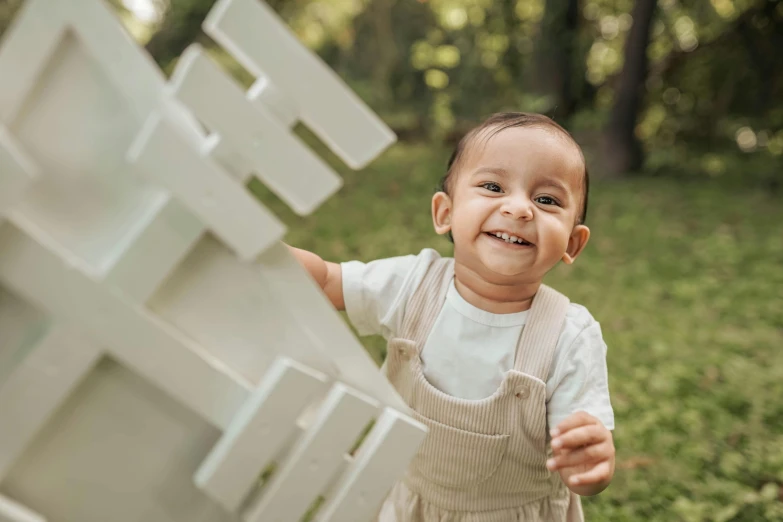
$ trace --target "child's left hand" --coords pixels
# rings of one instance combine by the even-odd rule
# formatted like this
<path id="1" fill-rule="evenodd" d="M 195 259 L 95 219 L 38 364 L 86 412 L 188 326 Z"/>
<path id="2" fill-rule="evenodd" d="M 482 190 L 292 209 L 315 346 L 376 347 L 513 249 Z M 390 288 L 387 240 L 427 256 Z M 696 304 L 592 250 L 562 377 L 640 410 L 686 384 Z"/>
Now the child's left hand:
<path id="1" fill-rule="evenodd" d="M 547 461 L 547 468 L 551 471 L 559 471 L 563 482 L 575 493 L 581 496 L 590 496 L 600 493 L 608 486 L 614 474 L 615 462 L 615 450 L 611 432 L 603 426 L 600 420 L 585 412 L 576 412 L 565 419 L 555 428 L 551 430 L 553 457 Z"/>

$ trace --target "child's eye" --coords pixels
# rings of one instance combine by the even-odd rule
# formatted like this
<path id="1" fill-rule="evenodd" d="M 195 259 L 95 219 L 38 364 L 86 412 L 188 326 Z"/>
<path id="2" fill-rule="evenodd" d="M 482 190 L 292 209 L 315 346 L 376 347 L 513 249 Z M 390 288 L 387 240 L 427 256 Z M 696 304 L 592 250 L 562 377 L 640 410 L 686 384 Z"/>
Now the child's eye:
<path id="1" fill-rule="evenodd" d="M 492 192 L 498 192 L 496 193 L 502 192 L 502 188 L 496 183 L 492 182 L 485 182 L 487 183 L 482 183 L 480 186 Z"/>
<path id="2" fill-rule="evenodd" d="M 558 205 L 558 202 L 554 199 L 548 196 L 540 196 L 536 198 L 535 197 L 535 201 L 544 205 Z"/>

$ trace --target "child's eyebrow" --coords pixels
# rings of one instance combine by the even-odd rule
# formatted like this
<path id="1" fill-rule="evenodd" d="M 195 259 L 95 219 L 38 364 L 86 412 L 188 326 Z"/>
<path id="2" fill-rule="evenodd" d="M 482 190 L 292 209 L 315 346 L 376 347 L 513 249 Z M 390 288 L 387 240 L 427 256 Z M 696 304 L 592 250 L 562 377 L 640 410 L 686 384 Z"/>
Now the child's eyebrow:
<path id="1" fill-rule="evenodd" d="M 507 176 L 507 171 L 501 167 L 478 167 L 473 173 L 474 175 L 482 173 L 488 173 L 495 174 L 501 176 Z"/>
<path id="2" fill-rule="evenodd" d="M 540 184 L 541 187 L 550 187 L 561 191 L 569 194 L 570 190 L 566 184 L 559 180 L 553 179 L 547 179 Z"/>

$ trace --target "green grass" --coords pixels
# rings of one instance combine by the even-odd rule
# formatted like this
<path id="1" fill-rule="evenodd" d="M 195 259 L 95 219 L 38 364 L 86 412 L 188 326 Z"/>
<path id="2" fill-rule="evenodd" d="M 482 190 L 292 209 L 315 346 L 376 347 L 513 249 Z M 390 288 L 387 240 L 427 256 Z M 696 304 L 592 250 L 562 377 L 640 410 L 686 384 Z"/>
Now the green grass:
<path id="1" fill-rule="evenodd" d="M 704 182 L 659 178 L 593 184 L 588 222 L 594 237 L 574 267 L 558 266 L 546 281 L 589 309 L 601 323 L 609 351 L 610 384 L 616 416 L 617 473 L 611 487 L 600 496 L 584 500 L 588 521 L 737 521 L 783 520 L 783 357 L 779 348 L 783 345 L 783 208 L 778 197 L 753 189 L 728 189 Z M 428 203 L 447 156 L 446 151 L 398 145 L 360 173 L 341 171 L 346 182 L 343 190 L 309 218 L 298 218 L 267 194 L 260 195 L 290 226 L 289 243 L 315 251 L 328 260 L 370 259 L 418 252 L 428 246 L 448 255 L 451 245 L 432 231 Z M 365 345 L 378 361 L 383 357 L 383 340 L 367 337 Z"/>

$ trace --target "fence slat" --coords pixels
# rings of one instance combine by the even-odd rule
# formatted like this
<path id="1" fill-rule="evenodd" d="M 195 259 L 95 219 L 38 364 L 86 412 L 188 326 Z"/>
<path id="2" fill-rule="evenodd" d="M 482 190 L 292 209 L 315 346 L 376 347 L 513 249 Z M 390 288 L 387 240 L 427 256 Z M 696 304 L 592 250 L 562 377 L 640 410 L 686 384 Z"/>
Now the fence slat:
<path id="1" fill-rule="evenodd" d="M 26 234 L 13 227 L 0 227 L 0 283 L 26 299 L 51 313 L 56 317 L 82 326 L 85 332 L 113 356 L 219 427 L 226 428 L 249 393 L 250 384 L 184 335 L 141 306 L 129 302 L 83 272 L 73 256 L 33 229 L 25 230 Z"/>
<path id="2" fill-rule="evenodd" d="M 331 481 L 344 464 L 344 456 L 360 434 L 362 429 L 371 421 L 378 409 L 377 403 L 339 383 L 333 386 L 310 426 L 290 452 L 287 458 L 264 491 L 258 504 L 250 508 L 246 517 L 246 522 L 289 522 L 301 519 L 309 507 L 309 503 L 325 492 Z"/>
<path id="3" fill-rule="evenodd" d="M 205 229 L 204 225 L 175 198 L 167 195 L 167 200 L 162 204 L 147 223 L 142 223 L 139 232 L 125 247 L 107 270 L 104 280 L 108 285 L 117 287 L 130 298 L 142 304 L 147 301 L 201 238 Z"/>
<path id="4" fill-rule="evenodd" d="M 172 78 L 172 84 L 176 97 L 193 110 L 199 119 L 220 135 L 224 143 L 249 160 L 254 173 L 273 192 L 290 205 L 295 212 L 302 215 L 309 214 L 341 187 L 343 181 L 321 158 L 295 136 L 267 110 L 249 100 L 242 88 L 210 59 L 199 45 L 195 44 L 189 47 L 180 59 Z"/>
<path id="5" fill-rule="evenodd" d="M 37 513 L 3 495 L 0 495 L 0 522 L 46 522 L 45 518 Z"/>
<path id="6" fill-rule="evenodd" d="M 318 392 L 326 389 L 329 380 L 326 375 L 314 371 L 289 359 L 281 357 L 274 362 L 257 388 L 238 412 L 231 424 L 197 471 L 195 481 L 198 486 L 230 511 L 237 510 L 258 479 L 260 473 L 300 429 L 296 426 L 297 418 Z"/>
<path id="7" fill-rule="evenodd" d="M 20 200 L 25 192 L 38 176 L 38 168 L 23 150 L 20 145 L 10 134 L 4 126 L 0 125 L 0 222 L 4 212 L 10 208 Z"/>
<path id="8" fill-rule="evenodd" d="M 0 388 L 0 438 L 0 482 L 23 451 L 28 443 L 81 380 L 93 368 L 103 350 L 72 328 L 64 325 L 54 325 L 19 364 Z"/>
<path id="9" fill-rule="evenodd" d="M 204 31 L 227 50 L 254 75 L 268 77 L 279 91 L 292 98 L 299 108 L 302 120 L 339 156 L 354 169 L 363 167 L 397 139 L 395 135 L 383 122 L 318 56 L 304 46 L 268 5 L 257 0 L 218 0 L 204 22 Z"/>
<path id="10" fill-rule="evenodd" d="M 156 115 L 150 117 L 128 153 L 129 158 L 149 181 L 162 184 L 176 196 L 184 205 L 225 241 L 229 244 L 239 257 L 246 260 L 254 258 L 283 236 L 286 228 L 268 209 L 256 201 L 245 188 L 211 160 L 200 156 L 199 152 L 183 139 L 175 127 L 164 118 Z"/>
<path id="11" fill-rule="evenodd" d="M 256 264 L 260 275 L 269 285 L 270 293 L 277 302 L 307 319 L 301 326 L 318 346 L 329 356 L 335 367 L 339 369 L 339 379 L 348 385 L 382 402 L 384 406 L 390 406 L 406 413 L 410 410 L 388 380 L 380 376 L 378 367 L 339 315 L 334 313 L 334 309 L 321 290 L 284 244 L 279 243 L 264 252 Z"/>
<path id="12" fill-rule="evenodd" d="M 352 463 L 334 488 L 329 501 L 321 510 L 317 518 L 317 522 L 367 522 L 375 516 L 382 502 L 395 482 L 401 477 L 426 435 L 426 427 L 414 420 L 390 408 L 386 408 L 357 453 Z"/>

